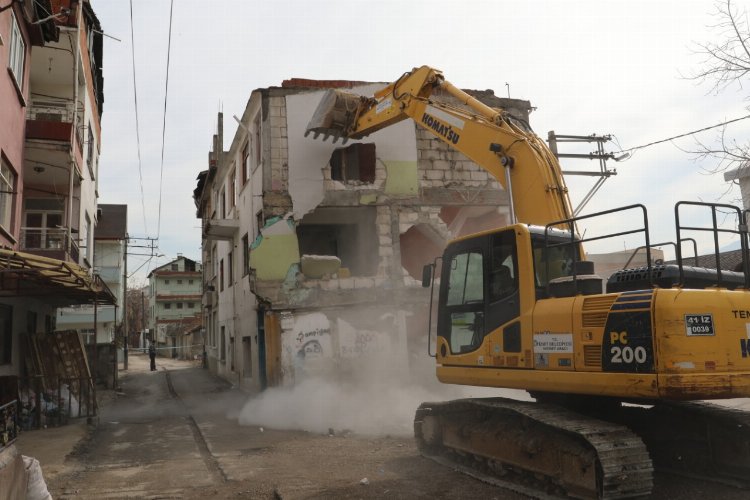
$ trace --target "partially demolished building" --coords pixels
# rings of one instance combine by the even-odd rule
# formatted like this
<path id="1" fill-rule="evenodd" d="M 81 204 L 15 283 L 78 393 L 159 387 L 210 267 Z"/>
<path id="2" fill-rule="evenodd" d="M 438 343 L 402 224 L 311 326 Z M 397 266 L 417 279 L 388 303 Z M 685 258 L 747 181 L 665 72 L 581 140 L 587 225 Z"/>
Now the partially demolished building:
<path id="1" fill-rule="evenodd" d="M 370 95 L 385 84 L 358 82 L 291 79 L 276 87 L 253 90 L 228 151 L 223 150 L 223 118 L 220 114 L 207 169 L 199 174 L 194 196 L 203 231 L 204 316 L 208 368 L 251 392 L 273 385 L 293 384 L 315 374 L 344 373 L 369 354 L 385 354 L 407 373 L 418 360 L 426 358 L 429 290 L 420 288 L 421 267 L 440 255 L 449 238 L 508 224 L 507 195 L 496 180 L 464 156 L 408 120 L 382 130 L 362 140 L 344 145 L 304 138 L 305 129 L 326 88 L 346 88 L 360 95 Z M 530 106 L 528 101 L 497 98 L 491 91 L 469 92 L 492 107 L 501 107 L 528 121 Z"/>

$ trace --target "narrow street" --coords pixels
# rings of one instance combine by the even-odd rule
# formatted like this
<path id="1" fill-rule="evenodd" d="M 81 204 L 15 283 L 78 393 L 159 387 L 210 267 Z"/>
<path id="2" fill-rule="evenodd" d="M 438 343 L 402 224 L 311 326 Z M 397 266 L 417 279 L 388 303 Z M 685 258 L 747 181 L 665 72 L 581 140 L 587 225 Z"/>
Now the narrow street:
<path id="1" fill-rule="evenodd" d="M 233 417 L 247 398 L 193 363 L 157 359 L 158 372 L 149 372 L 147 356 L 131 353 L 128 373 L 121 372 L 122 393 L 101 410 L 99 426 L 67 458 L 68 472 L 47 480 L 53 498 L 285 498 L 521 498 L 444 468 L 419 456 L 411 438 L 331 436 L 240 426 Z M 359 484 L 366 477 L 369 485 Z"/>
<path id="2" fill-rule="evenodd" d="M 364 437 L 347 434 L 333 436 L 238 425 L 236 415 L 248 398 L 191 362 L 158 359 L 156 372 L 148 371 L 148 358 L 141 354 L 131 354 L 129 372 L 121 372 L 122 392 L 102 408 L 99 425 L 84 438 L 66 459 L 63 471 L 45 470 L 49 489 L 55 499 L 170 498 L 346 499 L 351 498 L 453 499 L 474 498 L 517 499 L 525 496 L 485 484 L 421 457 L 411 439 L 406 437 Z M 739 499 L 747 497 L 748 492 L 730 487 L 667 475 L 657 475 L 653 498 L 674 498 L 697 499 L 710 498 Z"/>

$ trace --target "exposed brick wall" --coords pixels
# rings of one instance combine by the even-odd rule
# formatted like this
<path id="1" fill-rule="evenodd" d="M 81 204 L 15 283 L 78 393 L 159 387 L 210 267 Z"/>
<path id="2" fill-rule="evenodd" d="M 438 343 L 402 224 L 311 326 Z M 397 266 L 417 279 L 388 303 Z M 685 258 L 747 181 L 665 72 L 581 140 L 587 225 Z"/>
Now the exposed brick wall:
<path id="1" fill-rule="evenodd" d="M 268 124 L 270 127 L 270 135 L 271 139 L 270 150 L 271 175 L 273 191 L 288 191 L 288 138 L 286 118 L 286 100 L 282 97 L 269 97 L 269 107 Z"/>

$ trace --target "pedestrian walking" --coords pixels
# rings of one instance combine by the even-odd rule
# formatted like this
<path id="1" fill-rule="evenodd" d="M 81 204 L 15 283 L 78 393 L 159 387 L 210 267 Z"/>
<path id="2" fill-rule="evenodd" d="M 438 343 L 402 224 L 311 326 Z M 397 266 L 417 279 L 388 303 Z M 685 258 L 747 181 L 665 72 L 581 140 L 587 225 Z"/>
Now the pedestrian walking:
<path id="1" fill-rule="evenodd" d="M 152 371 L 156 371 L 156 365 L 155 361 L 156 357 L 156 349 L 152 341 L 149 346 L 150 369 Z"/>

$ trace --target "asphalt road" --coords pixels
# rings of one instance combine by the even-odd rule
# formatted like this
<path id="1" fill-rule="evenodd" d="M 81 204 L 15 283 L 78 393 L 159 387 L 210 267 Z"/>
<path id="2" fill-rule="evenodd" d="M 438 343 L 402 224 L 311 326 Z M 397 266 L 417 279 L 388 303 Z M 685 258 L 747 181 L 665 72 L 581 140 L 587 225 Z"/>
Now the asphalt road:
<path id="1" fill-rule="evenodd" d="M 239 425 L 234 417 L 248 397 L 191 363 L 159 359 L 159 371 L 149 372 L 147 356 L 131 355 L 129 372 L 121 378 L 122 392 L 102 410 L 99 424 L 67 458 L 65 470 L 47 482 L 55 499 L 170 498 L 346 499 L 352 498 L 455 499 L 471 498 L 502 499 L 528 498 L 523 495 L 489 485 L 420 457 L 412 440 L 405 437 L 364 437 L 348 434 L 333 436 Z M 743 499 L 750 497 L 750 492 L 721 485 L 668 475 L 657 475 L 653 498 L 679 498 L 704 500 L 708 498 Z"/>

